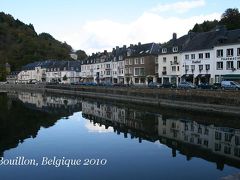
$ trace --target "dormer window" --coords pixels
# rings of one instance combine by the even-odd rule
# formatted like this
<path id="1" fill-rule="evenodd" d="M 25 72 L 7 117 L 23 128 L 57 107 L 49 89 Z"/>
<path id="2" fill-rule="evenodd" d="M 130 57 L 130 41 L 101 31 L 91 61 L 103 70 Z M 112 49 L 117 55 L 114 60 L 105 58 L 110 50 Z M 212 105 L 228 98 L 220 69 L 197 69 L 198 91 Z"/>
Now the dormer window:
<path id="1" fill-rule="evenodd" d="M 172 51 L 173 49 L 173 52 L 178 52 L 178 47 L 173 47 Z"/>
<path id="2" fill-rule="evenodd" d="M 167 53 L 167 48 L 163 48 L 162 51 L 162 53 Z"/>

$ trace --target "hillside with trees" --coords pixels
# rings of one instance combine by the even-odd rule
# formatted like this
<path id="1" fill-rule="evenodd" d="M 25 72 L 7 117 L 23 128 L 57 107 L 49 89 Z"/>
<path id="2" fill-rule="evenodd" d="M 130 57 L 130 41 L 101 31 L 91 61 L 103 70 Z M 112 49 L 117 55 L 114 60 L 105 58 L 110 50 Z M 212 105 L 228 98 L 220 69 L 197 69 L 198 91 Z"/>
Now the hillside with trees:
<path id="1" fill-rule="evenodd" d="M 45 33 L 37 34 L 32 24 L 27 25 L 17 19 L 15 19 L 10 15 L 0 12 L 0 81 L 4 79 L 6 74 L 5 69 L 5 63 L 9 62 L 12 70 L 17 70 L 21 68 L 25 64 L 40 60 L 47 59 L 58 59 L 62 60 L 66 59 L 70 59 L 69 55 L 72 51 L 72 47 L 66 43 L 63 43 L 57 40 L 49 34 Z M 82 51 L 83 57 L 86 52 Z"/>
<path id="2" fill-rule="evenodd" d="M 213 21 L 205 21 L 201 24 L 195 24 L 195 26 L 189 31 L 192 32 L 206 32 L 211 30 L 217 26 L 218 25 L 224 25 L 229 30 L 240 29 L 240 14 L 238 9 L 236 8 L 228 8 L 222 15 L 220 21 L 215 20 Z"/>

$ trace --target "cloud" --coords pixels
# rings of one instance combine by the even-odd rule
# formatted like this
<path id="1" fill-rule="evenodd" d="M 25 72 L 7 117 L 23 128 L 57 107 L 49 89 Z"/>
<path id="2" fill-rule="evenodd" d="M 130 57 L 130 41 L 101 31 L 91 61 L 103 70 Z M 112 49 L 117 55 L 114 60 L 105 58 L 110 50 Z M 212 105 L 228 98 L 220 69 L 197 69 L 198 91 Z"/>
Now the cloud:
<path id="1" fill-rule="evenodd" d="M 104 125 L 100 127 L 98 124 L 93 125 L 90 121 L 86 121 L 85 126 L 88 130 L 88 132 L 95 133 L 109 133 L 113 132 L 113 128 L 111 127 L 110 127 L 107 129 L 106 130 Z"/>
<path id="2" fill-rule="evenodd" d="M 182 1 L 174 3 L 166 4 L 162 4 L 156 5 L 158 6 L 153 8 L 149 11 L 156 13 L 166 12 L 169 11 L 177 13 L 184 13 L 194 8 L 196 8 L 201 7 L 206 5 L 204 4 L 206 4 L 204 0 L 195 0 L 193 1 Z"/>
<path id="3" fill-rule="evenodd" d="M 161 12 L 171 9 L 172 11 L 185 12 L 192 8 L 196 8 L 205 5 L 205 0 L 196 0 L 194 1 L 184 1 L 173 3 L 168 4 L 160 5 L 153 11 L 153 9 L 145 12 L 135 20 L 129 23 L 123 23 L 117 22 L 107 19 L 86 22 L 85 24 L 81 25 L 77 25 L 69 31 L 69 29 L 57 31 L 56 38 L 71 44 L 74 49 L 81 49 L 85 50 L 88 54 L 105 50 L 111 51 L 113 47 L 139 43 L 137 42 L 146 43 L 152 42 L 161 43 L 166 42 L 172 38 L 172 33 L 175 32 L 179 37 L 185 34 L 197 23 L 201 23 L 205 20 L 212 20 L 216 19 L 219 20 L 222 14 L 216 13 L 202 15 L 186 17 L 182 17 L 175 14 L 171 16 L 165 17 L 160 14 L 155 12 L 163 11 Z"/>
<path id="4" fill-rule="evenodd" d="M 220 14 L 216 13 L 206 15 L 202 15 L 185 18 L 173 17 L 165 18 L 157 14 L 151 13 L 146 12 L 136 20 L 128 24 L 123 24 L 115 22 L 108 20 L 92 21 L 87 23 L 76 32 L 69 33 L 65 33 L 61 36 L 58 37 L 62 37 L 75 48 L 77 49 L 80 48 L 85 50 L 89 54 L 93 52 L 101 51 L 105 49 L 109 50 L 116 46 L 120 46 L 124 45 L 135 44 L 139 42 L 145 43 L 152 42 L 160 42 L 162 43 L 167 41 L 172 38 L 172 33 L 175 32 L 180 36 L 181 36 L 187 33 L 189 29 L 193 27 L 195 23 L 201 23 L 205 20 L 212 20 L 220 18 Z"/>

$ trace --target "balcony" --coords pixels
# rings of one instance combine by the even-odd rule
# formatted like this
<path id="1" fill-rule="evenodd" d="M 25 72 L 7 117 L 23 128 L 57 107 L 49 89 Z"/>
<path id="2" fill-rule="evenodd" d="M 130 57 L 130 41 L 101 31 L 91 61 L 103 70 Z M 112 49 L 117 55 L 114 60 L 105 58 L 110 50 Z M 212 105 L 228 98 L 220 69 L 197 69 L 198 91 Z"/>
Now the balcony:
<path id="1" fill-rule="evenodd" d="M 167 71 L 163 71 L 162 74 L 163 75 L 167 75 Z"/>
<path id="2" fill-rule="evenodd" d="M 172 61 L 171 60 L 171 65 L 179 65 L 179 62 L 176 60 Z"/>

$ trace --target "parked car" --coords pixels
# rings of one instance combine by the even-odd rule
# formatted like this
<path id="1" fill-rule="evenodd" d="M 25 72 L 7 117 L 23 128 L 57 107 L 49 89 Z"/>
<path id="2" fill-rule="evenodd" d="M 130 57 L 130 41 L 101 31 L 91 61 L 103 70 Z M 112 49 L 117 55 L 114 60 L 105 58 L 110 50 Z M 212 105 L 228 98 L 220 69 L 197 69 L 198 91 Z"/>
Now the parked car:
<path id="1" fill-rule="evenodd" d="M 101 86 L 105 86 L 110 87 L 114 85 L 110 82 L 102 82 L 97 85 Z"/>
<path id="2" fill-rule="evenodd" d="M 183 89 L 195 89 L 196 87 L 197 86 L 192 83 L 188 82 L 182 82 L 178 84 L 178 88 Z"/>
<path id="3" fill-rule="evenodd" d="M 156 82 L 150 82 L 148 85 L 149 88 L 160 88 L 161 86 L 162 85 Z"/>
<path id="4" fill-rule="evenodd" d="M 240 90 L 240 84 L 234 81 L 222 81 L 221 84 L 221 88 L 224 89 L 231 89 Z"/>
<path id="5" fill-rule="evenodd" d="M 213 85 L 213 89 L 221 89 L 221 83 L 214 83 Z"/>
<path id="6" fill-rule="evenodd" d="M 213 89 L 214 87 L 214 86 L 207 83 L 200 83 L 197 87 L 201 89 Z"/>
<path id="7" fill-rule="evenodd" d="M 116 83 L 112 85 L 115 87 L 126 87 L 127 85 L 123 83 Z"/>
<path id="8" fill-rule="evenodd" d="M 164 88 L 176 88 L 176 84 L 174 84 L 167 82 L 169 83 L 165 83 L 161 84 L 161 86 L 159 87 Z"/>

